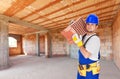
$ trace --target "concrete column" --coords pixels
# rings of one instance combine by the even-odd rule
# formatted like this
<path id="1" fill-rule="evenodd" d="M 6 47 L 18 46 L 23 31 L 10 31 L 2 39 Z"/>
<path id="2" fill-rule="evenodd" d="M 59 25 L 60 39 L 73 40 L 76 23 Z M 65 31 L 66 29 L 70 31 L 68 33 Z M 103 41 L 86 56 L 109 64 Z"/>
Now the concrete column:
<path id="1" fill-rule="evenodd" d="M 36 52 L 39 57 L 40 55 L 40 38 L 39 40 L 40 36 L 39 38 L 39 33 L 36 33 Z"/>
<path id="2" fill-rule="evenodd" d="M 0 70 L 3 69 L 10 67 L 9 66 L 9 52 L 8 39 L 8 23 L 2 20 L 0 20 Z"/>
<path id="3" fill-rule="evenodd" d="M 51 41 L 51 37 L 49 33 L 48 32 L 45 36 L 45 56 L 50 57 L 52 57 L 52 46 Z"/>

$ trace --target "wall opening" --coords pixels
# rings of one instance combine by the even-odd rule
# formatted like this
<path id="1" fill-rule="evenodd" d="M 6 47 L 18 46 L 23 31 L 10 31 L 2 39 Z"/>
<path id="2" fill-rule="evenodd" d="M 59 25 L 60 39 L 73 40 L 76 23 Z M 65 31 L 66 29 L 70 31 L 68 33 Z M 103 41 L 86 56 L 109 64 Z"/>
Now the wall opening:
<path id="1" fill-rule="evenodd" d="M 13 37 L 8 37 L 9 43 L 9 47 L 17 47 L 17 40 Z"/>

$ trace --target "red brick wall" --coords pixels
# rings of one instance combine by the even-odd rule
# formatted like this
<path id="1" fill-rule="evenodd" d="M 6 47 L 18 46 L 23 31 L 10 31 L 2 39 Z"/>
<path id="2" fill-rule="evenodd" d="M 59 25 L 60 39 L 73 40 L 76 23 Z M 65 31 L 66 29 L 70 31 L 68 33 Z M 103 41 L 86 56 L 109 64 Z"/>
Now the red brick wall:
<path id="1" fill-rule="evenodd" d="M 108 59 L 106 60 L 112 59 L 112 53 L 113 55 L 112 50 L 112 30 L 110 26 L 105 25 L 105 26 L 100 27 L 102 26 L 100 26 L 97 31 L 98 35 L 99 34 L 101 42 L 101 56 L 106 59 Z M 52 55 L 55 56 L 61 56 L 70 54 L 69 48 L 70 49 L 69 45 L 65 38 L 61 35 L 60 31 L 52 31 L 51 33 L 50 31 L 51 39 L 50 37 L 51 41 L 51 46 L 50 46 L 52 50 L 50 51 L 52 51 Z M 23 41 L 23 48 L 25 53 L 32 54 L 36 54 L 36 49 L 35 51 L 36 43 L 36 35 L 34 34 L 32 35 L 25 35 Z M 40 36 L 40 52 L 45 52 L 45 36 L 43 35 L 44 36 Z"/>
<path id="2" fill-rule="evenodd" d="M 52 37 L 51 40 L 52 38 L 51 44 L 52 42 L 52 55 L 55 56 L 61 56 L 66 55 L 70 52 L 67 51 L 67 46 L 68 44 L 64 37 L 61 35 L 60 31 L 55 31 L 51 32 Z"/>
<path id="3" fill-rule="evenodd" d="M 110 26 L 106 24 L 107 25 L 101 26 L 100 25 L 97 31 L 98 36 L 99 35 L 101 42 L 101 46 L 100 50 L 101 54 L 101 58 L 104 58 L 106 60 L 111 60 L 113 55 L 112 50 L 112 30 Z M 64 37 L 60 34 L 60 31 L 53 31 L 52 33 L 51 31 L 52 39 L 52 55 L 64 55 L 68 54 L 66 55 L 70 54 L 71 50 L 68 49 L 71 49 L 68 43 Z M 77 50 L 79 49 L 75 49 L 74 51 L 71 52 L 74 52 L 76 50 Z"/>
<path id="4" fill-rule="evenodd" d="M 110 26 L 105 25 L 105 26 L 100 27 L 102 26 L 100 26 L 97 31 L 98 35 L 99 34 L 101 42 L 101 47 L 100 51 L 101 49 L 101 54 L 102 58 L 108 59 L 106 60 L 112 59 L 112 53 L 113 55 L 112 50 L 112 30 Z M 69 45 L 65 38 L 61 35 L 60 31 L 52 31 L 51 33 L 50 31 L 51 39 L 50 37 L 51 41 L 51 46 L 50 46 L 52 50 L 50 51 L 52 51 L 52 55 L 54 56 L 58 55 L 56 56 L 61 56 L 70 54 L 69 48 L 70 49 Z M 34 34 L 32 35 L 25 35 L 23 41 L 23 49 L 25 53 L 30 54 L 36 54 L 36 49 L 35 51 L 36 45 L 36 35 Z M 43 35 L 44 36 L 40 36 L 40 52 L 43 52 L 44 54 L 45 50 L 45 36 Z"/>
<path id="5" fill-rule="evenodd" d="M 108 24 L 101 26 L 100 25 L 97 31 L 101 41 L 101 49 L 100 47 L 101 58 L 108 60 L 112 60 L 112 54 L 113 56 L 112 49 L 112 29 L 111 28 L 113 27 L 106 25 Z"/>
<path id="6" fill-rule="evenodd" d="M 34 34 L 30 34 L 32 35 L 25 35 L 23 38 L 23 49 L 24 53 L 28 54 L 29 55 L 35 55 L 36 53 L 36 35 Z"/>
<path id="7" fill-rule="evenodd" d="M 25 35 L 23 38 L 23 47 L 24 53 L 26 53 L 30 55 L 36 55 L 36 34 L 32 34 L 30 35 Z M 45 52 L 45 38 L 43 34 L 42 36 L 40 35 L 39 39 L 40 37 L 40 53 L 44 54 Z"/>
<path id="8" fill-rule="evenodd" d="M 112 36 L 113 34 L 113 40 L 112 38 L 113 42 L 113 48 L 114 60 L 116 64 L 119 68 L 120 70 L 120 12 L 119 12 L 116 18 L 112 27 L 113 28 L 113 32 Z"/>

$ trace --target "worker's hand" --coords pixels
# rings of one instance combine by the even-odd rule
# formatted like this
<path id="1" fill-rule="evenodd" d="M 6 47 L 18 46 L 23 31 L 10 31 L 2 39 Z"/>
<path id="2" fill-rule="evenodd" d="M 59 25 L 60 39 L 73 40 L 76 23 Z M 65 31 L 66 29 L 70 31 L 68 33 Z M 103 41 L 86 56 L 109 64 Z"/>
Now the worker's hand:
<path id="1" fill-rule="evenodd" d="M 82 38 L 81 34 L 79 38 L 78 34 L 74 34 L 73 33 L 72 38 L 75 44 L 77 44 L 78 48 L 79 47 L 83 46 L 82 39 Z"/>

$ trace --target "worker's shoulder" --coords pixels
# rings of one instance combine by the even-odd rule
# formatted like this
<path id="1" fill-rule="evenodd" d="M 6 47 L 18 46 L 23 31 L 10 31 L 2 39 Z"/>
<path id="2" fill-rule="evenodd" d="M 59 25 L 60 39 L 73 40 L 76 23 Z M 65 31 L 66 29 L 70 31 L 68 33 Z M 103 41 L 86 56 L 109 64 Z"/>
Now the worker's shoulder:
<path id="1" fill-rule="evenodd" d="M 92 40 L 96 40 L 100 41 L 100 39 L 98 35 L 96 34 L 92 36 L 91 39 Z"/>

